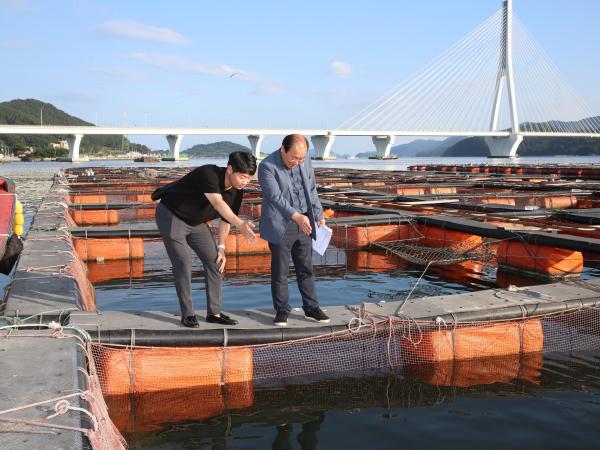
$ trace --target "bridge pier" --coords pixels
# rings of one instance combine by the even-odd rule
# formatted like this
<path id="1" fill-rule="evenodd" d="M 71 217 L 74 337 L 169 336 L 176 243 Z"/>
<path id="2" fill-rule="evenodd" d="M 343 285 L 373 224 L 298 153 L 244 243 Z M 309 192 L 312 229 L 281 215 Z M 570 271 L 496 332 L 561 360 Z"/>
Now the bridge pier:
<path id="1" fill-rule="evenodd" d="M 169 146 L 171 154 L 173 155 L 172 160 L 176 161 L 180 160 L 180 147 L 182 139 L 184 135 L 179 134 L 175 135 L 171 134 L 166 136 Z M 163 160 L 171 160 L 171 158 L 163 158 Z"/>
<path id="2" fill-rule="evenodd" d="M 84 135 L 82 134 L 76 134 L 74 135 L 69 135 L 66 139 L 68 143 L 69 149 L 69 154 L 67 160 L 72 162 L 83 161 L 87 161 L 90 159 L 87 157 L 80 157 L 79 153 L 80 151 L 80 144 L 82 139 Z"/>
<path id="3" fill-rule="evenodd" d="M 323 160 L 331 159 L 335 159 L 335 157 L 330 155 L 330 151 L 332 147 L 335 140 L 335 136 L 331 135 L 315 135 L 311 137 L 311 141 L 316 152 L 314 159 Z"/>
<path id="4" fill-rule="evenodd" d="M 248 135 L 247 137 L 249 141 L 251 148 L 252 152 L 257 160 L 263 159 L 261 157 L 261 153 L 260 151 L 263 139 L 264 139 L 264 135 Z"/>
<path id="5" fill-rule="evenodd" d="M 391 135 L 385 136 L 372 136 L 372 141 L 376 149 L 376 157 L 383 159 L 388 159 L 390 154 L 390 150 L 395 141 L 395 136 Z"/>
<path id="6" fill-rule="evenodd" d="M 523 136 L 519 134 L 515 134 L 507 137 L 493 137 L 487 136 L 484 138 L 490 152 L 490 158 L 515 158 L 517 155 L 517 150 L 523 139 Z"/>

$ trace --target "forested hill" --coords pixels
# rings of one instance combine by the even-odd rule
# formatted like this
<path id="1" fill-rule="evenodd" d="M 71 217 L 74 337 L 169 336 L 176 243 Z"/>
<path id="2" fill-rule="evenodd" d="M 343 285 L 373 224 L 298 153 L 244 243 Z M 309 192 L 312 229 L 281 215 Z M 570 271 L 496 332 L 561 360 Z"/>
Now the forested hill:
<path id="1" fill-rule="evenodd" d="M 92 124 L 69 114 L 57 108 L 52 104 L 33 99 L 18 99 L 0 103 L 0 124 L 19 125 L 39 125 L 41 120 L 44 125 L 93 126 Z M 146 146 L 132 143 L 121 135 L 98 136 L 85 136 L 81 143 L 81 152 L 88 154 L 99 154 L 126 151 L 138 151 L 146 153 L 151 150 Z M 63 135 L 0 135 L 0 145 L 7 146 L 11 151 L 26 147 L 33 147 L 36 153 L 47 152 L 49 143 L 58 141 L 67 137 Z"/>
<path id="2" fill-rule="evenodd" d="M 583 156 L 590 155 L 600 155 L 600 138 L 566 137 L 525 137 L 517 150 L 518 156 L 538 156 L 579 155 Z M 446 150 L 442 156 L 451 157 L 480 156 L 489 156 L 489 149 L 483 137 L 472 137 L 460 141 Z M 582 122 L 589 124 L 599 124 L 597 132 L 600 132 L 600 115 L 575 122 L 564 122 L 556 121 L 540 123 L 525 123 L 521 125 L 528 129 L 556 129 L 560 131 L 568 132 L 573 129 L 579 129 Z"/>
<path id="3" fill-rule="evenodd" d="M 249 148 L 239 144 L 228 141 L 221 141 L 207 144 L 198 144 L 185 150 L 183 153 L 187 154 L 189 158 L 218 157 L 228 157 L 229 154 L 235 151 L 240 151 L 251 152 Z"/>

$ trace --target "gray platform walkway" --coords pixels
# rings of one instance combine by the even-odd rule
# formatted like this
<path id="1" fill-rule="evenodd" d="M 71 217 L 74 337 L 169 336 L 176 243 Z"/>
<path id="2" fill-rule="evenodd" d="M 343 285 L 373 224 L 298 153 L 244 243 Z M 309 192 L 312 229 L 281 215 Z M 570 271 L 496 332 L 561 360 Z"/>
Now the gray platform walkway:
<path id="1" fill-rule="evenodd" d="M 4 333 L 0 332 L 0 356 L 2 369 L 0 379 L 0 411 L 14 408 L 74 393 L 80 388 L 79 373 L 76 368 L 80 366 L 83 357 L 74 339 L 58 339 L 50 337 L 19 337 L 19 332 L 13 332 L 10 338 L 4 338 Z M 49 450 L 89 448 L 86 439 L 81 432 L 18 424 L 0 420 L 0 448 L 5 449 Z M 54 413 L 55 402 L 45 405 L 1 415 L 0 419 L 40 420 Z M 89 424 L 82 422 L 82 413 L 74 410 L 52 419 L 52 423 L 74 427 L 89 427 Z M 84 407 L 76 396 L 68 400 L 73 407 Z"/>
<path id="2" fill-rule="evenodd" d="M 200 329 L 185 328 L 180 323 L 180 316 L 173 312 L 149 311 L 133 311 L 129 312 L 109 311 L 98 313 L 72 312 L 69 317 L 69 325 L 83 328 L 91 334 L 94 339 L 102 342 L 127 345 L 208 346 L 255 344 L 283 341 L 327 334 L 347 329 L 351 321 L 359 316 L 356 304 L 350 307 L 342 306 L 327 307 L 326 311 L 332 320 L 329 324 L 322 324 L 306 318 L 301 310 L 291 311 L 287 327 L 277 327 L 273 325 L 274 312 L 270 309 L 257 309 L 238 311 L 228 311 L 229 315 L 239 321 L 239 325 L 226 327 L 204 322 L 205 311 L 197 311 L 200 321 Z M 600 307 L 600 282 L 562 282 L 510 290 L 495 289 L 459 294 L 410 299 L 406 302 L 398 301 L 364 304 L 365 311 L 383 316 L 406 317 L 421 321 L 432 321 L 439 317 L 447 323 L 518 318 L 577 309 L 583 307 Z"/>

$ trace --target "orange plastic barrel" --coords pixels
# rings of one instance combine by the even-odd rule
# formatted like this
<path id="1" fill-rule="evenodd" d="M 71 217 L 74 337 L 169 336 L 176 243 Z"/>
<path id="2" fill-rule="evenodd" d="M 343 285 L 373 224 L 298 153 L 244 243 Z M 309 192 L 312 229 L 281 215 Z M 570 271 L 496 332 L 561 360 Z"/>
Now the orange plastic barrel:
<path id="1" fill-rule="evenodd" d="M 355 226 L 332 226 L 332 242 L 336 248 L 358 248 L 365 247 L 374 242 L 383 241 L 391 241 L 409 238 L 410 228 L 407 224 L 383 224 L 381 225 Z"/>
<path id="2" fill-rule="evenodd" d="M 401 342 L 408 363 L 432 362 L 486 358 L 539 352 L 543 350 L 544 337 L 541 323 L 539 318 L 519 321 L 490 323 L 485 325 L 464 326 L 455 329 L 451 327 L 443 327 L 437 330 L 423 332 L 420 340 L 414 343 L 405 338 Z"/>
<path id="3" fill-rule="evenodd" d="M 483 238 L 478 236 L 462 232 L 434 226 L 426 225 L 419 225 L 419 229 L 424 237 L 422 243 L 427 246 L 436 248 L 457 247 L 464 251 L 478 248 L 483 245 Z"/>
<path id="4" fill-rule="evenodd" d="M 488 198 L 483 198 L 478 201 L 483 204 L 499 204 L 515 206 L 515 200 L 514 198 L 506 197 L 490 197 Z"/>
<path id="5" fill-rule="evenodd" d="M 543 275 L 553 277 L 562 277 L 577 276 L 583 271 L 583 257 L 581 252 L 559 248 L 526 243 L 521 241 L 503 241 L 499 244 L 497 254 L 498 265 L 503 265 L 509 268 L 515 268 L 537 273 Z"/>
<path id="6" fill-rule="evenodd" d="M 106 195 L 100 194 L 78 194 L 70 196 L 70 202 L 73 204 L 107 204 L 107 199 Z"/>
<path id="7" fill-rule="evenodd" d="M 144 254 L 144 245 L 142 237 L 135 237 L 131 238 L 73 238 L 73 242 L 75 250 L 79 256 L 83 261 L 124 259 L 135 258 L 143 258 Z"/>
<path id="8" fill-rule="evenodd" d="M 161 347 L 143 348 L 105 347 L 97 359 L 98 370 L 102 375 L 102 388 L 104 395 L 122 395 L 164 391 L 207 386 L 218 386 L 222 384 L 251 382 L 253 378 L 253 370 L 252 347 L 210 347 L 202 348 L 198 347 L 182 348 Z"/>
<path id="9" fill-rule="evenodd" d="M 543 197 L 541 207 L 549 209 L 560 209 L 577 208 L 577 196 L 551 196 L 549 197 Z"/>
<path id="10" fill-rule="evenodd" d="M 119 223 L 119 216 L 117 210 L 103 209 L 99 209 L 97 210 L 71 210 L 71 215 L 76 224 L 80 226 L 97 225 L 113 225 Z"/>

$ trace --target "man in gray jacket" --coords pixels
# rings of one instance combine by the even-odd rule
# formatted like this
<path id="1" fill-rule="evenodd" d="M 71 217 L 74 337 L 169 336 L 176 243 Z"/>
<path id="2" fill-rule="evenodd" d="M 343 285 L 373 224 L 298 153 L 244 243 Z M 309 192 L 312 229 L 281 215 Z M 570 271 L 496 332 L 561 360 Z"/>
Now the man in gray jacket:
<path id="1" fill-rule="evenodd" d="M 298 285 L 302 298 L 305 317 L 324 323 L 329 322 L 329 317 L 320 309 L 316 294 L 315 281 L 312 266 L 312 241 L 316 236 L 316 228 L 325 224 L 322 207 L 317 195 L 313 172 L 308 154 L 308 141 L 303 135 L 293 134 L 285 137 L 279 150 L 274 152 L 264 159 L 259 166 L 258 177 L 263 196 L 260 229 L 261 237 L 269 242 L 271 253 L 271 289 L 274 308 L 276 312 L 274 324 L 278 326 L 286 326 L 290 310 L 288 286 L 289 264 L 291 258 L 295 267 Z"/>

